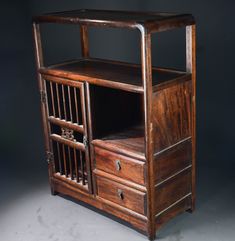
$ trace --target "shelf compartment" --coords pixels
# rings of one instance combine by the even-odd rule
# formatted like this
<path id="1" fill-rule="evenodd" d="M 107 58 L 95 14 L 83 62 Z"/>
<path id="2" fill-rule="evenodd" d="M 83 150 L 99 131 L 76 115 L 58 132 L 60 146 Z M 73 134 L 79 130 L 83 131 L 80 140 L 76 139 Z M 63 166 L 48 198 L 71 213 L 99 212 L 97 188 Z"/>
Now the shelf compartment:
<path id="1" fill-rule="evenodd" d="M 63 77 L 69 79 L 82 81 L 86 81 L 93 84 L 113 88 L 120 89 L 133 92 L 142 93 L 144 92 L 142 81 L 141 66 L 136 64 L 131 64 L 122 62 L 105 60 L 97 59 L 82 59 L 78 60 L 70 61 L 46 67 L 40 68 L 40 73 L 46 75 L 51 75 Z M 153 91 L 167 87 L 172 84 L 191 79 L 191 75 L 185 72 L 169 69 L 152 67 L 152 75 Z"/>
<path id="2" fill-rule="evenodd" d="M 130 128 L 123 131 L 112 134 L 105 137 L 101 139 L 96 139 L 92 141 L 92 144 L 105 149 L 134 158 L 144 161 L 146 160 L 145 158 L 144 131 L 144 127 L 142 126 L 136 126 L 131 128 Z"/>

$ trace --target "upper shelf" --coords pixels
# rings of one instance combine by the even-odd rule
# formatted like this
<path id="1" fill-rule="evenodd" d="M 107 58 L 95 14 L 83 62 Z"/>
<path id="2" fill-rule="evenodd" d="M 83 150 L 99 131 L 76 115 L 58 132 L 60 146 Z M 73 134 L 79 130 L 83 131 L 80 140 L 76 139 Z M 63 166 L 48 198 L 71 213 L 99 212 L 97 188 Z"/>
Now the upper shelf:
<path id="1" fill-rule="evenodd" d="M 98 59 L 82 59 L 63 63 L 47 67 L 44 67 L 39 70 L 41 74 L 50 75 L 67 78 L 75 80 L 84 81 L 94 84 L 107 87 L 142 93 L 144 91 L 142 81 L 142 77 L 140 65 L 125 63 L 121 62 L 104 60 Z M 152 77 L 153 91 L 160 89 L 180 81 L 188 80 L 191 78 L 191 74 L 179 71 L 167 69 L 152 67 Z"/>
<path id="2" fill-rule="evenodd" d="M 190 14 L 163 13 L 155 12 L 142 12 L 124 11 L 120 11 L 84 9 L 68 11 L 61 12 L 51 13 L 39 16 L 36 16 L 32 19 L 36 22 L 66 23 L 75 24 L 82 24 L 100 26 L 116 27 L 139 28 L 143 27 L 147 29 L 151 32 L 162 31 L 174 28 L 181 27 L 194 24 L 195 22 L 193 16 Z"/>

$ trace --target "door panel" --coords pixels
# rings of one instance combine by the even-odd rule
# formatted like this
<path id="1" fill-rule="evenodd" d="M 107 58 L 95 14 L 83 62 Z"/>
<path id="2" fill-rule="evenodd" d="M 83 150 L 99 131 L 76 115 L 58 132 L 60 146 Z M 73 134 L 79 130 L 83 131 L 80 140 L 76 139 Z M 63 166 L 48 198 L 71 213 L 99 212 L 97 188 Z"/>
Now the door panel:
<path id="1" fill-rule="evenodd" d="M 54 167 L 54 178 L 61 178 L 69 183 L 77 184 L 78 188 L 80 187 L 85 190 L 92 192 L 91 184 L 90 165 L 90 161 L 87 141 L 87 125 L 86 121 L 85 98 L 84 89 L 85 87 L 83 83 L 50 76 L 44 76 L 46 90 L 49 131 L 49 135 L 51 146 L 51 152 L 53 153 Z"/>

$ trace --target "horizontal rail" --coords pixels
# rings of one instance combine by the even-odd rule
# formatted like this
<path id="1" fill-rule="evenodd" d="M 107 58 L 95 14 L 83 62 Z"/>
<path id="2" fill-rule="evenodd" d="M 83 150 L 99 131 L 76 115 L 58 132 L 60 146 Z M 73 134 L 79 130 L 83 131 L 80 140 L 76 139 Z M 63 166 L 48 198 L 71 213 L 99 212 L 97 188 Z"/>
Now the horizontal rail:
<path id="1" fill-rule="evenodd" d="M 62 120 L 58 118 L 51 116 L 48 117 L 49 122 L 60 126 L 62 127 L 66 127 L 73 130 L 78 132 L 82 134 L 84 133 L 84 130 L 83 125 L 80 125 L 73 123 L 69 121 Z"/>
<path id="2" fill-rule="evenodd" d="M 74 142 L 70 140 L 68 140 L 56 134 L 52 134 L 51 133 L 50 138 L 53 140 L 69 146 L 76 149 L 83 151 L 85 151 L 85 147 L 83 143 L 78 142 L 74 141 Z"/>

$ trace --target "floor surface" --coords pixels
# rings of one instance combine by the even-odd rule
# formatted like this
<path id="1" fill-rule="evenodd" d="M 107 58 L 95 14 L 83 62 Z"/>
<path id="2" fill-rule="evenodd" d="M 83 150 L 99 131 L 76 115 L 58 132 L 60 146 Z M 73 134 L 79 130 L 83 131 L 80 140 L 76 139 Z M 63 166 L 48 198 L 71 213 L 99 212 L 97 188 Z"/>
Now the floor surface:
<path id="1" fill-rule="evenodd" d="M 32 178 L 28 181 L 24 178 L 8 179 L 6 176 L 1 182 L 1 194 L 0 199 L 1 203 L 0 214 L 0 240 L 5 241 L 91 241 L 121 241 L 131 240 L 140 241 L 147 240 L 146 237 L 134 230 L 89 209 L 69 199 L 66 199 L 60 196 L 51 196 L 48 185 L 46 176 L 42 175 L 40 180 Z M 200 179 L 198 179 L 197 208 L 193 214 L 185 213 L 177 217 L 164 226 L 157 235 L 158 239 L 162 241 L 179 241 L 183 240 L 198 241 L 235 241 L 235 194 L 234 190 L 235 184 L 233 176 L 229 174 L 222 179 L 218 179 L 218 170 L 210 170 L 210 177 L 207 176 L 207 172 L 205 169 L 200 175 Z"/>

